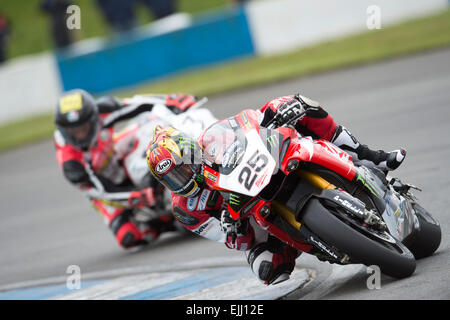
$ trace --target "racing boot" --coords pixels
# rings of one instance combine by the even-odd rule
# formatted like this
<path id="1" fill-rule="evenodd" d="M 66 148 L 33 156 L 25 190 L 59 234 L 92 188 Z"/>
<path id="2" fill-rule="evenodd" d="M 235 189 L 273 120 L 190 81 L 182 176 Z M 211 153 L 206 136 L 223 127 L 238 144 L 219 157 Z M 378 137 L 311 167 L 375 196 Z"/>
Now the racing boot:
<path id="1" fill-rule="evenodd" d="M 387 154 L 386 163 L 386 167 L 390 170 L 394 170 L 398 168 L 404 160 L 406 156 L 406 149 L 402 148 L 401 149 L 392 151 Z"/>
<path id="2" fill-rule="evenodd" d="M 405 159 L 406 153 L 406 149 L 401 148 L 390 152 L 386 152 L 382 150 L 371 150 L 367 145 L 361 144 L 344 126 L 339 126 L 331 140 L 331 142 L 351 155 L 355 164 L 363 165 L 370 168 L 375 167 L 383 171 L 385 174 L 389 171 L 397 169 Z"/>

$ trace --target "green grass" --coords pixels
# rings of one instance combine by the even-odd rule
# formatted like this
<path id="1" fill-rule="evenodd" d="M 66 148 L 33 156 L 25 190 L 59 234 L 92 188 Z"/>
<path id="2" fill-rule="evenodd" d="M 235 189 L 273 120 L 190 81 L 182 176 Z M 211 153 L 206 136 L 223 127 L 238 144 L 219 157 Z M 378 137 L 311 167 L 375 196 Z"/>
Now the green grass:
<path id="1" fill-rule="evenodd" d="M 175 76 L 153 83 L 139 86 L 125 91 L 115 92 L 114 94 L 121 97 L 128 96 L 138 93 L 184 92 L 199 95 L 210 95 L 260 85 L 338 68 L 356 65 L 423 51 L 450 46 L 450 9 L 442 13 L 429 17 L 417 19 L 408 22 L 378 30 L 373 30 L 357 35 L 331 41 L 292 52 L 271 57 L 255 58 L 249 58 Z M 52 114 L 9 124 L 5 126 L 0 126 L 0 151 L 25 143 L 29 143 L 43 138 L 50 137 L 53 129 Z"/>
<path id="2" fill-rule="evenodd" d="M 0 151 L 7 150 L 14 147 L 48 138 L 52 136 L 54 130 L 53 119 L 53 113 L 36 116 L 28 119 L 21 120 L 0 126 Z"/>

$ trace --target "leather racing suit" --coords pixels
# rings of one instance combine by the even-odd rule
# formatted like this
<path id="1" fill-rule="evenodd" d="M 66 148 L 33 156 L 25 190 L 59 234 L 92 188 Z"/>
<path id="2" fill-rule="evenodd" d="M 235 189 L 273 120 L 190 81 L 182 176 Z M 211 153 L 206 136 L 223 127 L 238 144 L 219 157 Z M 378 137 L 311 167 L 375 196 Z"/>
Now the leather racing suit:
<path id="1" fill-rule="evenodd" d="M 236 234 L 233 238 L 222 228 L 223 210 L 227 207 L 220 193 L 206 185 L 196 197 L 188 198 L 172 193 L 172 205 L 174 216 L 184 227 L 201 236 L 211 240 L 223 243 L 229 248 L 246 252 L 247 260 L 251 267 L 254 274 L 265 284 L 275 284 L 288 279 L 295 265 L 295 260 L 302 253 L 285 244 L 265 231 L 255 222 L 251 216 L 247 219 L 240 221 L 240 225 Z M 286 96 L 271 100 L 259 109 L 260 115 L 260 125 L 264 126 L 279 113 L 280 109 L 288 107 L 292 104 L 300 102 L 302 107 L 306 112 L 305 116 L 295 123 L 295 128 L 301 135 L 328 140 L 345 150 L 353 156 L 354 160 L 383 170 L 394 169 L 399 166 L 404 157 L 399 150 L 388 153 L 381 150 L 375 151 L 371 150 L 365 145 L 360 144 L 357 140 L 345 127 L 336 124 L 334 120 L 318 103 L 299 95 L 294 96 Z"/>
<path id="2" fill-rule="evenodd" d="M 163 199 L 164 188 L 149 174 L 141 181 L 136 181 L 132 173 L 133 167 L 132 158 L 137 156 L 139 140 L 134 134 L 138 126 L 127 128 L 117 133 L 114 126 L 122 121 L 131 119 L 145 112 L 152 110 L 155 104 L 165 105 L 174 115 L 185 111 L 196 102 L 196 98 L 190 95 L 172 94 L 169 95 L 151 95 L 148 101 L 137 102 L 131 98 L 120 101 L 113 97 L 102 97 L 97 100 L 101 128 L 98 133 L 95 145 L 85 152 L 66 142 L 61 133 L 56 129 L 54 136 L 57 162 L 66 179 L 81 190 L 87 195 L 95 209 L 99 211 L 121 247 L 126 248 L 148 243 L 158 238 L 161 233 L 167 231 L 175 231 L 173 217 L 170 213 L 155 216 L 144 224 L 138 224 L 131 218 L 138 212 L 150 208 L 163 209 Z M 168 124 L 163 119 L 151 114 L 147 121 L 153 121 L 155 126 Z"/>

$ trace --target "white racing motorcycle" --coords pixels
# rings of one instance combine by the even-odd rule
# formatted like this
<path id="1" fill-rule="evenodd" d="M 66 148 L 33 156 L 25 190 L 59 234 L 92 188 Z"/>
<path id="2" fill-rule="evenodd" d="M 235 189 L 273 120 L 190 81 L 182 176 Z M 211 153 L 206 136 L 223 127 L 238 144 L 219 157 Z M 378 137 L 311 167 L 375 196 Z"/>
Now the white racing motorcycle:
<path id="1" fill-rule="evenodd" d="M 151 175 L 148 168 L 146 157 L 146 149 L 153 136 L 155 128 L 159 125 L 163 127 L 170 126 L 177 127 L 190 134 L 193 138 L 197 138 L 208 126 L 217 120 L 208 109 L 202 107 L 207 101 L 207 97 L 199 100 L 185 112 L 178 114 L 172 112 L 158 99 L 152 96 L 138 95 L 125 100 L 129 105 L 147 103 L 154 105 L 152 111 L 143 113 L 130 120 L 117 129 L 113 137 L 115 153 L 120 154 L 128 154 L 123 158 L 120 170 L 115 169 L 116 173 L 111 173 L 108 175 L 119 176 L 125 172 L 132 183 L 137 189 L 149 187 L 149 179 Z M 144 223 L 157 217 L 165 215 L 171 214 L 171 199 L 170 192 L 161 187 L 163 196 L 159 198 L 158 204 L 152 208 L 146 207 L 136 212 L 132 219 L 137 223 Z M 128 206 L 129 192 L 123 192 L 123 196 L 118 192 L 109 194 L 104 191 L 100 183 L 97 188 L 91 190 L 87 195 L 93 198 L 100 199 L 102 203 L 114 208 L 123 208 Z M 95 176 L 91 174 L 92 180 L 95 180 Z"/>

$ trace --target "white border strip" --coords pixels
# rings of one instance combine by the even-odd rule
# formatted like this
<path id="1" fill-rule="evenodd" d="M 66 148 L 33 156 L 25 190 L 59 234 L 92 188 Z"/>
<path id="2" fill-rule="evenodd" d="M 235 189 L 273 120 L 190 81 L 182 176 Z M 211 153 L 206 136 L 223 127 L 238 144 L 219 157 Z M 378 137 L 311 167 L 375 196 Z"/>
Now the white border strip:
<path id="1" fill-rule="evenodd" d="M 190 269 L 197 269 L 218 267 L 239 266 L 248 266 L 244 258 L 231 257 L 229 258 L 213 258 L 206 260 L 198 260 L 175 265 L 171 264 L 165 264 L 157 266 L 141 266 L 110 270 L 85 273 L 81 274 L 82 281 L 85 280 L 96 280 L 129 275 L 133 275 L 145 273 L 168 272 L 184 271 Z M 13 283 L 0 286 L 0 292 L 18 289 L 40 286 L 65 283 L 67 280 L 68 276 L 61 276 L 57 277 L 53 277 Z"/>

